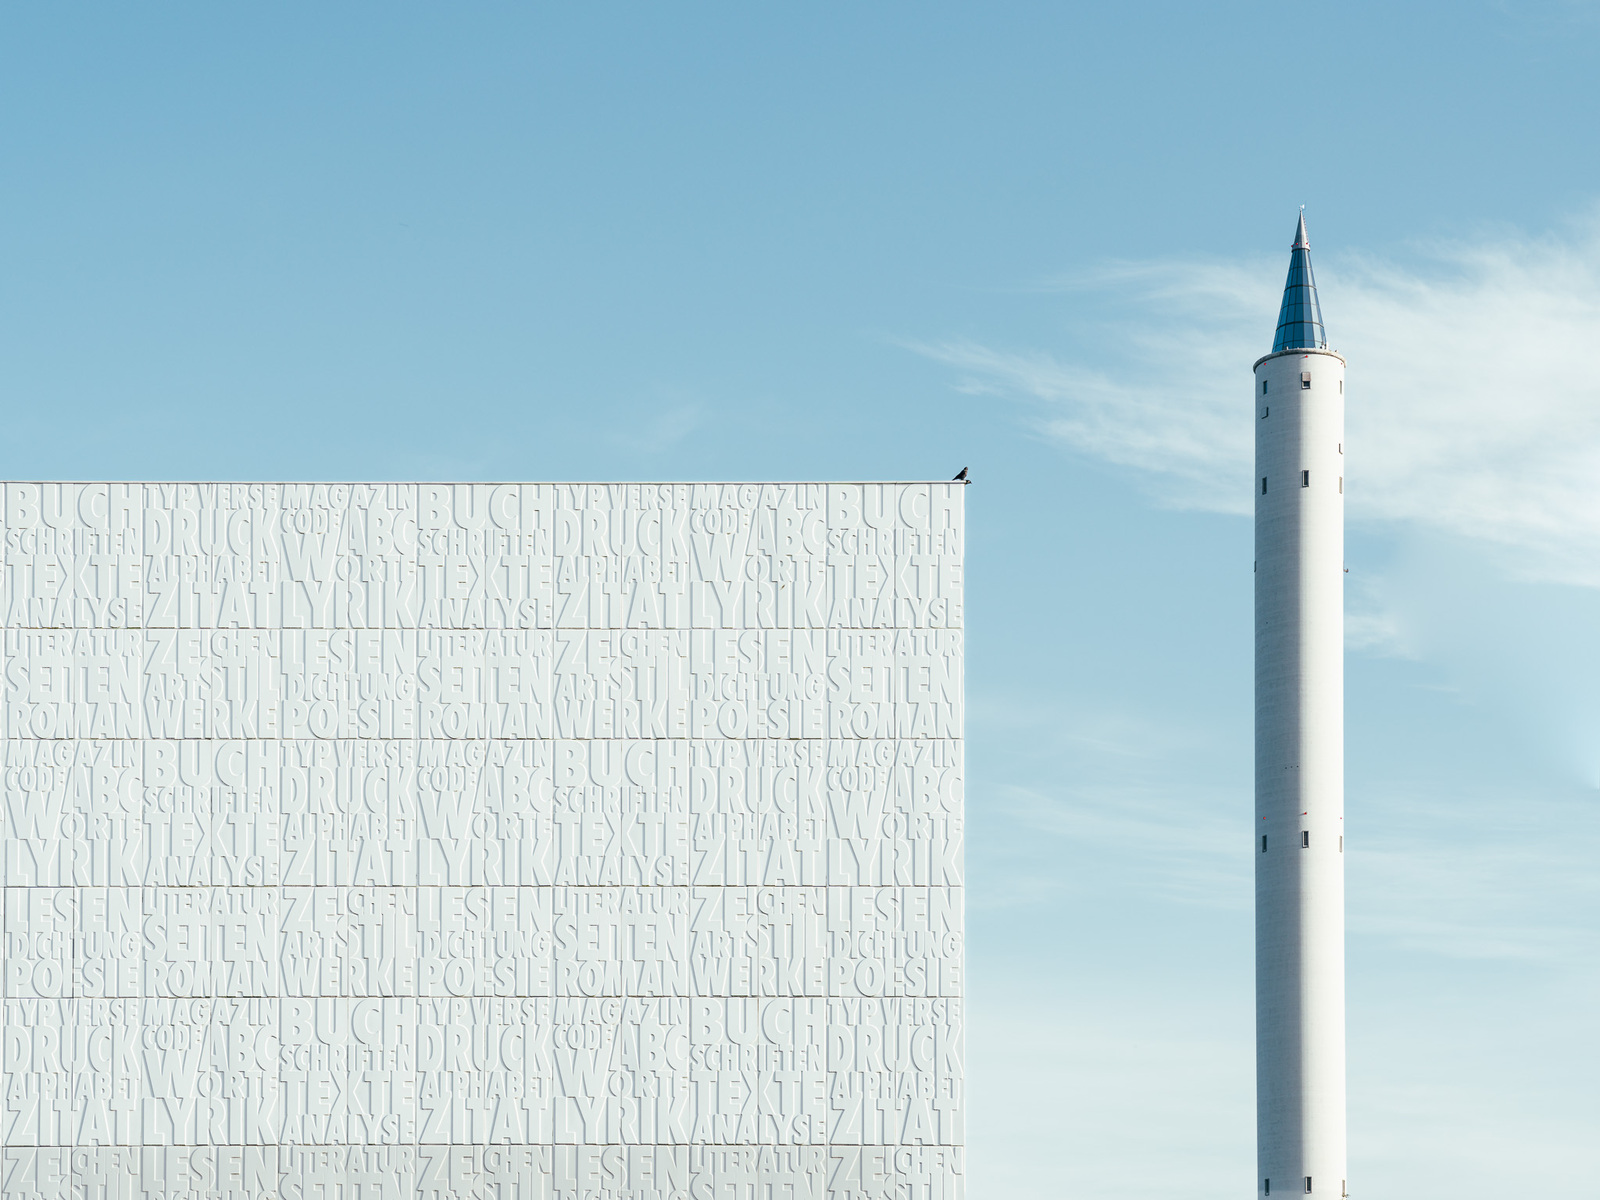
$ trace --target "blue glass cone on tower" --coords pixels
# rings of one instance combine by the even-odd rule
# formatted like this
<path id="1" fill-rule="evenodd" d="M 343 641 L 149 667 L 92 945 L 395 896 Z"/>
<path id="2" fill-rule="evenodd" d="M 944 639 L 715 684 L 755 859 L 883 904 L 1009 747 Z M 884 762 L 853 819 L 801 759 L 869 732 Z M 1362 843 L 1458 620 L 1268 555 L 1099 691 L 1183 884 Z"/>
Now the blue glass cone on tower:
<path id="1" fill-rule="evenodd" d="M 1326 349 L 1327 343 L 1310 256 L 1303 210 L 1300 215 L 1274 341 L 1272 352 L 1297 349 Z"/>

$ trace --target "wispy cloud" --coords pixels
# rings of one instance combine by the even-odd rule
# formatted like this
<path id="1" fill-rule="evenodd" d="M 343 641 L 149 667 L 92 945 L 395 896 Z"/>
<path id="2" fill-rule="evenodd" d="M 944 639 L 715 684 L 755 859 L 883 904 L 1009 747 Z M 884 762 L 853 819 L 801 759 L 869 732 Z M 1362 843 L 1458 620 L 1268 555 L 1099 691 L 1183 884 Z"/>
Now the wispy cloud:
<path id="1" fill-rule="evenodd" d="M 1005 778 L 983 780 L 976 800 L 991 827 L 1013 831 L 997 843 L 985 843 L 1003 857 L 1003 870 L 987 859 L 971 866 L 985 881 L 968 902 L 987 909 L 1047 903 L 1066 894 L 1103 898 L 1124 888 L 1168 902 L 1238 910 L 1248 906 L 1250 859 L 1237 855 L 1239 818 L 1248 808 L 1248 778 L 1213 752 L 1213 731 L 1197 722 L 1136 712 L 1119 706 L 1025 705 L 991 697 L 968 704 L 972 735 L 1007 741 Z M 1132 844 L 1141 847 L 1135 861 L 1120 854 Z"/>
<path id="2" fill-rule="evenodd" d="M 1249 825 L 1249 781 L 1225 755 L 1213 759 L 1207 748 L 1215 733 L 1196 723 L 1108 706 L 1093 710 L 1046 706 L 1028 710 L 981 700 L 970 714 L 975 738 L 1017 736 L 1017 753 L 1006 754 L 1008 765 L 1022 767 L 1013 778 L 974 780 L 974 799 L 991 833 L 970 866 L 978 885 L 968 903 L 984 911 L 1136 894 L 1145 902 L 1242 911 L 1250 906 L 1252 859 L 1240 855 L 1241 821 Z M 1592 870 L 1597 844 L 1592 790 L 1488 780 L 1464 787 L 1458 780 L 1444 794 L 1398 781 L 1383 781 L 1379 795 L 1363 792 L 1352 810 L 1351 929 L 1358 936 L 1381 939 L 1410 953 L 1469 959 L 1550 963 L 1593 961 L 1597 937 L 1591 915 L 1600 890 Z M 1047 777 L 1031 769 L 1030 755 L 1051 764 Z M 1550 828 L 1564 831 L 1554 844 L 1541 834 Z"/>
<path id="3" fill-rule="evenodd" d="M 624 449 L 637 454 L 658 454 L 672 449 L 704 422 L 706 414 L 702 405 L 696 402 L 684 402 L 670 405 L 629 425 L 613 428 L 609 435 L 613 442 Z"/>
<path id="4" fill-rule="evenodd" d="M 970 394 L 1006 396 L 1026 404 L 1024 419 L 1042 435 L 1124 467 L 1137 468 L 1161 499 L 1176 506 L 1240 513 L 1250 512 L 1251 426 L 1239 417 L 1248 389 L 1243 373 L 1251 359 L 1253 317 L 1269 287 L 1264 270 L 1221 263 L 1189 264 L 1176 268 L 1155 264 L 1126 264 L 1074 280 L 1067 287 L 1110 293 L 1132 303 L 1136 316 L 1105 328 L 1105 360 L 1091 365 L 1042 350 L 1001 349 L 966 340 L 911 344 L 914 350 L 957 369 L 957 388 Z M 1161 335 L 1152 332 L 1149 312 L 1161 312 Z"/>
<path id="5" fill-rule="evenodd" d="M 1599 891 L 1591 869 L 1596 846 L 1591 797 L 1531 788 L 1519 794 L 1452 795 L 1448 801 L 1415 792 L 1387 792 L 1382 805 L 1386 823 L 1352 842 L 1350 928 L 1355 937 L 1379 937 L 1412 953 L 1467 959 L 1576 964 L 1593 963 L 1599 938 L 1591 918 Z M 1554 827 L 1567 831 L 1558 844 L 1537 836 L 1537 831 Z"/>
<path id="6" fill-rule="evenodd" d="M 1600 380 L 1594 353 L 1600 338 L 1600 220 L 1567 237 L 1502 236 L 1419 248 L 1413 265 L 1360 256 L 1319 255 L 1319 280 L 1332 343 L 1349 358 L 1347 495 L 1352 519 L 1422 525 L 1493 546 L 1504 563 L 1524 577 L 1600 586 Z M 1282 287 L 1283 261 L 1153 263 L 1122 265 L 1069 285 L 1099 290 L 1133 314 L 1105 327 L 1104 349 L 1092 362 L 1035 349 L 1004 348 L 967 341 L 921 343 L 915 349 L 954 368 L 962 390 L 1010 397 L 1025 405 L 1026 418 L 1042 436 L 1141 473 L 1160 500 L 1177 506 L 1246 514 L 1250 508 L 1251 429 L 1244 412 L 1248 364 L 1261 354 Z"/>

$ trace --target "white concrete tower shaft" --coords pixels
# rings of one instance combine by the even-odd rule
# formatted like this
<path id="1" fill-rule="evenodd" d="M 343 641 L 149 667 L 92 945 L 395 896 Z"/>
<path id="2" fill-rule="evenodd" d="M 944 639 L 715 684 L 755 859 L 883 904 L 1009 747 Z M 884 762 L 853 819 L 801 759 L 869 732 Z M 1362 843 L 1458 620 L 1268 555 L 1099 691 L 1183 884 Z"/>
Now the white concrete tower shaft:
<path id="1" fill-rule="evenodd" d="M 1343 824 L 1343 618 L 1344 359 L 1328 349 L 1301 215 L 1273 351 L 1255 363 L 1256 494 L 1255 645 L 1255 802 L 1258 1160 L 1257 1195 L 1339 1197 L 1346 1194 Z"/>

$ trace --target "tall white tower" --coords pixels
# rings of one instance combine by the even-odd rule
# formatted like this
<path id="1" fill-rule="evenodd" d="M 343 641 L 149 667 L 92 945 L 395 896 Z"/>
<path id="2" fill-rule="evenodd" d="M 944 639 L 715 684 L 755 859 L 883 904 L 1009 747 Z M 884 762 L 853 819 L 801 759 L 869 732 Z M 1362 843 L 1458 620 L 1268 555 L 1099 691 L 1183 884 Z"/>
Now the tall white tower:
<path id="1" fill-rule="evenodd" d="M 1343 829 L 1343 513 L 1345 360 L 1327 347 L 1302 211 L 1271 354 L 1254 363 L 1256 451 L 1255 695 L 1256 729 L 1255 807 L 1258 1154 L 1257 1195 L 1341 1197 L 1346 1181 Z"/>

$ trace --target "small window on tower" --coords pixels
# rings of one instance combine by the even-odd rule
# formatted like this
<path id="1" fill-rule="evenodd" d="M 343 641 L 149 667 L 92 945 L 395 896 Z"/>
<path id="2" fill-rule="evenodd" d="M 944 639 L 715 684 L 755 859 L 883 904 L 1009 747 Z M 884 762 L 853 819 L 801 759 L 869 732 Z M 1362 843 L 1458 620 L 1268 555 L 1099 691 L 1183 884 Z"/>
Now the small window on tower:
<path id="1" fill-rule="evenodd" d="M 1261 482 L 1261 494 L 1267 494 L 1267 477 L 1262 477 Z"/>
<path id="2" fill-rule="evenodd" d="M 1302 848 L 1309 848 L 1309 831 L 1302 831 Z"/>
<path id="3" fill-rule="evenodd" d="M 1264 1195 L 1270 1195 L 1270 1178 L 1264 1179 Z"/>
<path id="4" fill-rule="evenodd" d="M 1305 1177 L 1305 1194 L 1312 1194 L 1312 1177 Z"/>
<path id="5" fill-rule="evenodd" d="M 1311 373 L 1307 371 L 1301 373 L 1301 386 L 1302 390 L 1309 390 L 1311 387 Z"/>
<path id="6" fill-rule="evenodd" d="M 1338 481 L 1338 490 L 1341 495 L 1342 493 L 1342 475 Z"/>
<path id="7" fill-rule="evenodd" d="M 1341 834 L 1338 839 L 1338 849 L 1339 853 L 1343 853 L 1343 838 Z"/>
<path id="8" fill-rule="evenodd" d="M 1342 396 L 1343 388 L 1343 380 L 1339 380 L 1339 392 Z"/>
<path id="9" fill-rule="evenodd" d="M 1343 452 L 1342 447 L 1342 441 L 1338 445 L 1338 452 L 1341 456 Z"/>
<path id="10" fill-rule="evenodd" d="M 1263 379 L 1262 384 L 1262 393 L 1263 395 L 1267 394 L 1268 390 L 1268 381 Z"/>
<path id="11" fill-rule="evenodd" d="M 1262 419 L 1267 419 L 1270 411 L 1268 407 L 1264 406 L 1261 416 Z"/>
<path id="12" fill-rule="evenodd" d="M 1309 487 L 1309 470 L 1302 470 L 1302 487 Z"/>
<path id="13" fill-rule="evenodd" d="M 1268 835 L 1263 834 L 1261 838 L 1261 852 L 1263 853 L 1267 852 L 1268 844 Z"/>

